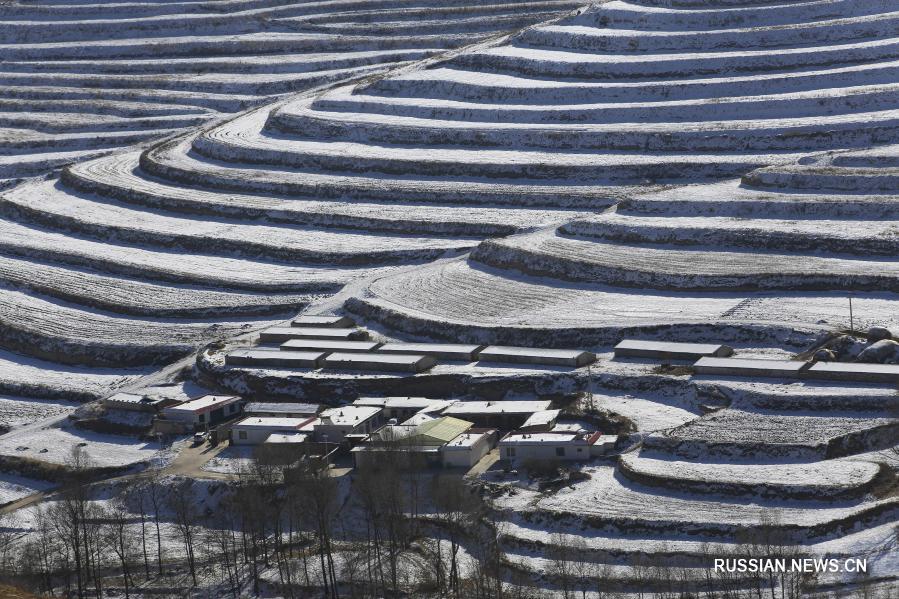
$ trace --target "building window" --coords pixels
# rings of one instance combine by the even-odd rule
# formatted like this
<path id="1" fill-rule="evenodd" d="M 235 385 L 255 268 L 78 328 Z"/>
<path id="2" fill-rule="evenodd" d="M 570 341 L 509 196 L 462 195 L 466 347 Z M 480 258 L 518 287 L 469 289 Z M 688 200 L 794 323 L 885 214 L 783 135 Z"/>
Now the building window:
<path id="1" fill-rule="evenodd" d="M 515 457 L 516 453 L 515 448 L 513 447 L 510 447 L 506 448 L 507 453 L 507 457 Z"/>
<path id="2" fill-rule="evenodd" d="M 247 438 L 247 432 L 242 430 L 240 431 L 238 431 L 238 438 L 242 440 L 246 440 Z"/>
<path id="3" fill-rule="evenodd" d="M 578 453 L 582 452 L 582 448 L 578 447 L 580 448 L 577 448 L 577 452 L 580 452 Z"/>
<path id="4" fill-rule="evenodd" d="M 202 423 L 205 422 L 205 414 L 199 414 L 198 418 L 198 422 Z"/>
<path id="5" fill-rule="evenodd" d="M 556 447 L 555 452 L 557 457 L 564 457 L 565 455 L 565 448 L 563 447 Z"/>

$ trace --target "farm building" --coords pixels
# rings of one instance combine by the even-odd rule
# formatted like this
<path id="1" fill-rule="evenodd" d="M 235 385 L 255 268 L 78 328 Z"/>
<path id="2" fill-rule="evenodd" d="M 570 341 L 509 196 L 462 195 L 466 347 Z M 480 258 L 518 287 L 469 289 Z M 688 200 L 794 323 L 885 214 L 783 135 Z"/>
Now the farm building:
<path id="1" fill-rule="evenodd" d="M 455 417 L 473 422 L 476 427 L 485 428 L 497 428 L 505 431 L 519 429 L 534 413 L 544 411 L 549 409 L 551 402 L 544 400 L 532 401 L 528 400 L 516 401 L 479 401 L 457 402 L 445 409 L 442 415 Z"/>
<path id="2" fill-rule="evenodd" d="M 853 362 L 849 363 L 839 362 L 817 362 L 804 372 L 806 378 L 843 381 L 855 381 L 873 383 L 887 383 L 896 384 L 899 380 L 899 365 L 893 364 L 874 364 Z"/>
<path id="3" fill-rule="evenodd" d="M 258 368 L 305 368 L 314 369 L 319 367 L 326 353 L 311 351 L 281 351 L 276 348 L 241 348 L 229 352 L 226 356 L 226 364 L 230 366 L 244 366 Z"/>
<path id="4" fill-rule="evenodd" d="M 280 344 L 280 351 L 318 352 L 331 353 L 331 352 L 352 353 L 361 353 L 370 352 L 379 347 L 381 343 L 370 341 L 353 341 L 318 339 L 291 339 Z"/>
<path id="5" fill-rule="evenodd" d="M 317 441 L 326 441 L 332 443 L 342 443 L 347 435 L 356 434 L 368 434 L 374 431 L 382 424 L 383 420 L 380 407 L 368 406 L 350 406 L 327 409 L 320 414 L 319 421 L 314 425 L 315 437 Z"/>
<path id="6" fill-rule="evenodd" d="M 268 417 L 289 417 L 293 418 L 310 417 L 314 416 L 321 410 L 320 404 L 277 402 L 251 402 L 246 404 L 243 411 L 247 416 Z"/>
<path id="7" fill-rule="evenodd" d="M 267 445 L 298 445 L 310 442 L 313 439 L 311 433 L 297 431 L 299 432 L 273 433 L 263 442 Z"/>
<path id="8" fill-rule="evenodd" d="M 207 395 L 196 399 L 163 409 L 162 414 L 167 419 L 200 428 L 223 421 L 240 413 L 241 409 L 241 398 L 237 396 Z"/>
<path id="9" fill-rule="evenodd" d="M 385 453 L 389 453 L 393 460 L 416 457 L 421 460 L 420 464 L 436 466 L 441 464 L 441 448 L 473 427 L 471 422 L 449 417 L 442 417 L 417 425 L 387 425 L 370 435 L 365 442 L 352 449 L 356 467 L 376 467 L 379 460 L 384 458 Z"/>
<path id="10" fill-rule="evenodd" d="M 397 419 L 398 422 L 402 422 L 419 413 L 436 413 L 455 402 L 451 400 L 432 399 L 420 397 L 388 397 L 384 398 L 370 397 L 360 398 L 352 403 L 356 406 L 368 406 L 379 407 L 383 409 L 382 415 L 386 419 Z"/>
<path id="11" fill-rule="evenodd" d="M 646 358 L 664 360 L 697 360 L 703 357 L 727 357 L 733 355 L 733 349 L 729 346 L 718 344 L 707 344 L 672 342 L 625 339 L 616 345 L 614 349 L 615 358 L 625 357 Z"/>
<path id="12" fill-rule="evenodd" d="M 500 459 L 512 461 L 535 460 L 556 460 L 560 461 L 587 460 L 591 458 L 591 448 L 594 442 L 601 437 L 600 433 L 556 433 L 552 432 L 536 433 L 515 432 L 507 435 L 499 441 Z"/>
<path id="13" fill-rule="evenodd" d="M 534 365 L 542 365 L 576 367 L 586 366 L 596 361 L 596 356 L 591 352 L 576 350 L 552 349 L 510 346 L 489 346 L 479 352 L 477 357 L 480 361 Z"/>
<path id="14" fill-rule="evenodd" d="M 305 315 L 298 317 L 291 322 L 292 326 L 299 327 L 323 327 L 344 328 L 353 327 L 355 324 L 352 319 L 345 316 L 329 315 Z"/>
<path id="15" fill-rule="evenodd" d="M 328 355 L 323 359 L 323 365 L 328 368 L 347 370 L 371 371 L 406 372 L 416 373 L 422 372 L 431 368 L 436 364 L 436 360 L 430 356 L 420 355 L 396 354 L 357 353 L 341 352 L 336 352 Z"/>
<path id="16" fill-rule="evenodd" d="M 418 343 L 408 343 L 392 342 L 385 344 L 378 348 L 378 352 L 386 353 L 415 354 L 425 355 L 442 360 L 471 362 L 477 359 L 478 352 L 486 346 L 480 345 L 448 344 Z"/>
<path id="17" fill-rule="evenodd" d="M 481 460 L 495 445 L 498 432 L 494 429 L 471 429 L 459 435 L 441 448 L 442 463 L 446 467 L 471 468 Z"/>
<path id="18" fill-rule="evenodd" d="M 694 368 L 697 374 L 706 374 L 728 376 L 770 377 L 783 378 L 798 378 L 805 369 L 809 366 L 809 362 L 786 360 L 703 357 L 694 364 Z"/>
<path id="19" fill-rule="evenodd" d="M 171 398 L 158 396 L 150 396 L 121 392 L 104 399 L 102 403 L 106 408 L 123 410 L 147 412 L 157 412 L 162 409 L 180 403 L 176 400 Z"/>
<path id="20" fill-rule="evenodd" d="M 557 409 L 555 410 L 543 410 L 532 413 L 527 419 L 519 428 L 522 432 L 547 432 L 552 430 L 556 424 L 559 415 L 561 411 Z"/>
<path id="21" fill-rule="evenodd" d="M 252 417 L 245 418 L 231 427 L 231 442 L 236 445 L 257 445 L 266 441 L 272 434 L 297 434 L 300 428 L 314 418 L 266 417 Z"/>

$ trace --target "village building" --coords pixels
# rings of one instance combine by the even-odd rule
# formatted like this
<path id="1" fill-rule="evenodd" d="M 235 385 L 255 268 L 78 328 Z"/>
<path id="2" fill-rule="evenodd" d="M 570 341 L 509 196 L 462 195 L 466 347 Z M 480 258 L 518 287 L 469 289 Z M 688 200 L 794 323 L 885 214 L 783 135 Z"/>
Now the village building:
<path id="1" fill-rule="evenodd" d="M 614 349 L 614 357 L 644 358 L 662 360 L 697 360 L 703 357 L 727 357 L 733 355 L 733 349 L 729 346 L 717 344 L 688 343 L 625 339 L 616 345 Z"/>
<path id="2" fill-rule="evenodd" d="M 495 445 L 497 441 L 498 432 L 494 429 L 478 429 L 472 428 L 459 435 L 441 448 L 442 463 L 445 467 L 470 468 L 479 462 L 484 456 L 488 454 Z"/>
<path id="3" fill-rule="evenodd" d="M 534 414 L 549 409 L 551 402 L 547 400 L 510 400 L 506 401 L 473 401 L 457 402 L 447 407 L 441 414 L 451 416 L 473 422 L 476 427 L 483 428 L 495 428 L 506 431 L 518 429 Z"/>
<path id="4" fill-rule="evenodd" d="M 216 424 L 239 414 L 241 410 L 241 398 L 237 396 L 207 395 L 202 397 L 163 409 L 162 415 L 168 420 L 201 429 L 210 425 Z"/>
<path id="5" fill-rule="evenodd" d="M 601 437 L 601 433 L 559 433 L 553 432 L 533 433 L 515 432 L 506 435 L 499 441 L 500 459 L 515 462 L 531 460 L 565 461 L 584 460 L 590 459 L 592 455 L 591 446 Z"/>
<path id="6" fill-rule="evenodd" d="M 395 419 L 400 423 L 419 413 L 426 413 L 433 414 L 441 411 L 455 402 L 452 400 L 432 399 L 420 397 L 364 397 L 352 402 L 356 406 L 370 406 L 383 408 L 382 414 L 385 420 Z"/>
<path id="7" fill-rule="evenodd" d="M 295 327 L 311 327 L 315 328 L 320 327 L 343 328 L 347 328 L 355 326 L 354 321 L 348 317 L 336 315 L 303 315 L 294 319 L 291 324 Z"/>
<path id="8" fill-rule="evenodd" d="M 102 400 L 102 405 L 109 409 L 113 409 L 146 412 L 157 412 L 166 407 L 172 406 L 181 403 L 177 400 L 172 398 L 161 396 L 150 396 L 121 392 L 113 395 Z"/>
<path id="9" fill-rule="evenodd" d="M 486 347 L 478 352 L 479 361 L 536 365 L 575 367 L 583 367 L 596 361 L 596 355 L 592 352 L 576 350 L 553 349 L 495 345 Z"/>
<path id="10" fill-rule="evenodd" d="M 798 378 L 809 367 L 810 363 L 802 361 L 746 358 L 727 358 L 703 357 L 694 364 L 694 369 L 697 374 L 703 374 L 725 376 L 768 377 L 785 378 Z"/>
<path id="11" fill-rule="evenodd" d="M 244 419 L 231 426 L 231 442 L 236 445 L 258 445 L 264 442 L 273 434 L 298 433 L 300 428 L 314 418 L 266 417 L 260 417 L 252 416 Z"/>
<path id="12" fill-rule="evenodd" d="M 382 425 L 383 419 L 381 415 L 382 408 L 373 406 L 348 406 L 333 408 L 323 411 L 314 425 L 315 441 L 341 444 L 348 435 L 368 435 Z"/>
<path id="13" fill-rule="evenodd" d="M 442 464 L 441 448 L 473 427 L 471 422 L 449 417 L 442 417 L 417 425 L 401 425 L 389 424 L 376 431 L 363 442 L 351 450 L 356 467 L 375 467 L 387 454 L 394 463 L 398 460 L 407 462 L 406 466 L 413 465 L 412 460 L 417 460 L 417 466 L 438 466 Z"/>
<path id="14" fill-rule="evenodd" d="M 553 410 L 543 410 L 532 413 L 518 429 L 523 432 L 547 432 L 553 430 L 557 422 L 561 410 L 555 409 Z"/>
<path id="15" fill-rule="evenodd" d="M 297 418 L 314 416 L 321 410 L 320 404 L 280 402 L 249 402 L 244 407 L 244 412 L 247 416 L 268 417 L 288 417 Z"/>

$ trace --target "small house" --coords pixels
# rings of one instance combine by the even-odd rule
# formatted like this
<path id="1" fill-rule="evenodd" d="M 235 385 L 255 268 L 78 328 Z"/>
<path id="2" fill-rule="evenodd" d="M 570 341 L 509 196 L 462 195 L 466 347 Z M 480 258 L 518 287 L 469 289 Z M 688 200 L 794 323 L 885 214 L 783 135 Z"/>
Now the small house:
<path id="1" fill-rule="evenodd" d="M 151 396 L 120 392 L 106 398 L 102 401 L 102 405 L 109 409 L 146 412 L 157 412 L 166 407 L 172 406 L 181 403 L 177 400 L 172 398 L 161 396 Z"/>
<path id="2" fill-rule="evenodd" d="M 318 404 L 281 402 L 250 402 L 245 405 L 243 411 L 247 416 L 268 417 L 308 418 L 316 415 L 322 407 Z"/>
<path id="3" fill-rule="evenodd" d="M 292 434 L 299 433 L 299 430 L 313 418 L 267 417 L 258 417 L 254 416 L 245 418 L 231 426 L 231 443 L 237 445 L 258 445 L 265 442 L 272 434 Z"/>
<path id="4" fill-rule="evenodd" d="M 238 415 L 241 410 L 241 398 L 237 396 L 207 395 L 177 405 L 164 408 L 162 414 L 166 419 L 199 428 L 203 428 L 223 421 Z"/>
<path id="5" fill-rule="evenodd" d="M 381 408 L 373 406 L 349 406 L 334 408 L 323 411 L 319 416 L 319 421 L 314 425 L 315 439 L 319 441 L 333 443 L 342 443 L 347 435 L 369 434 L 381 426 L 383 421 Z"/>
<path id="6" fill-rule="evenodd" d="M 499 441 L 500 459 L 516 462 L 531 460 L 566 461 L 585 460 L 591 459 L 591 448 L 595 440 L 599 438 L 600 433 L 559 433 L 551 432 L 533 433 L 515 432 L 507 435 Z"/>
<path id="7" fill-rule="evenodd" d="M 442 463 L 446 467 L 456 467 L 469 469 L 479 462 L 495 445 L 498 432 L 494 429 L 476 429 L 472 428 L 456 437 L 441 448 Z"/>

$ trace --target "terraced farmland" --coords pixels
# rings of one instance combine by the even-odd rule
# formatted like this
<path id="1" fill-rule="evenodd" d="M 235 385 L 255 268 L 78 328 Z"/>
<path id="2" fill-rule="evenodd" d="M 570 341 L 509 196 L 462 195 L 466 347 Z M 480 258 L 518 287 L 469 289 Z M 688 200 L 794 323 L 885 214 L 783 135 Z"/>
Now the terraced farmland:
<path id="1" fill-rule="evenodd" d="M 324 1 L 252 0 L 99 2 L 20 0 L 4 3 L 0 23 L 0 180 L 40 174 L 56 167 L 136 143 L 165 136 L 264 102 L 267 98 L 373 74 L 563 13 L 579 6 L 573 0 L 517 0 L 513 2 L 433 2 L 429 0 L 328 0 Z"/>

